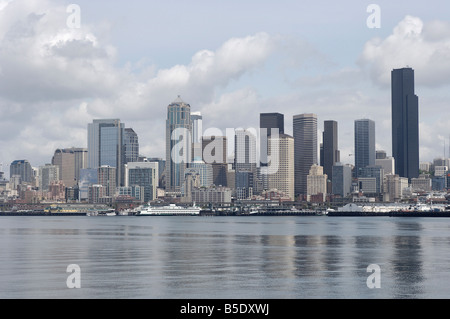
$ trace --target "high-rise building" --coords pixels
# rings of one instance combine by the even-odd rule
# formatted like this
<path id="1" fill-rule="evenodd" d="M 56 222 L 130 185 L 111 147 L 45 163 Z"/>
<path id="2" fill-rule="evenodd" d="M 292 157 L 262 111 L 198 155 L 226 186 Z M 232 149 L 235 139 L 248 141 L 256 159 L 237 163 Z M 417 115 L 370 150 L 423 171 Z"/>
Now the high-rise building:
<path id="1" fill-rule="evenodd" d="M 152 162 L 159 164 L 158 165 L 157 178 L 157 183 L 158 187 L 162 187 L 162 177 L 165 170 L 165 165 L 166 161 L 161 158 L 149 158 L 145 161 Z"/>
<path id="2" fill-rule="evenodd" d="M 98 168 L 98 184 L 103 186 L 103 196 L 108 197 L 114 197 L 116 190 L 117 183 L 116 182 L 116 171 L 117 171 L 116 167 L 108 166 L 109 165 L 104 165 Z"/>
<path id="3" fill-rule="evenodd" d="M 33 180 L 33 171 L 30 163 L 26 160 L 15 160 L 17 161 L 13 161 L 10 165 L 10 179 L 14 176 L 20 176 L 21 183 L 22 182 L 31 183 Z"/>
<path id="4" fill-rule="evenodd" d="M 49 190 L 49 186 L 53 183 L 51 182 L 56 182 L 60 179 L 59 174 L 59 167 L 55 165 L 47 164 L 44 166 L 40 166 L 39 169 L 39 189 L 43 192 L 48 192 Z"/>
<path id="5" fill-rule="evenodd" d="M 199 173 L 200 179 L 200 187 L 209 187 L 213 185 L 213 169 L 212 164 L 208 164 L 203 161 L 199 160 L 193 162 L 189 164 L 187 169 L 185 170 L 188 171 L 196 171 Z"/>
<path id="6" fill-rule="evenodd" d="M 367 119 L 363 119 L 359 120 L 356 120 L 354 124 L 355 151 L 355 176 L 358 177 L 360 176 L 360 171 L 365 167 L 371 165 L 375 165 L 376 150 L 375 141 L 375 122 L 371 120 Z"/>
<path id="7" fill-rule="evenodd" d="M 202 121 L 203 118 L 201 112 L 192 112 L 191 115 L 192 135 L 192 142 L 195 143 L 201 143 L 202 141 L 203 130 Z"/>
<path id="8" fill-rule="evenodd" d="M 89 187 L 93 185 L 98 185 L 98 169 L 81 169 L 80 171 L 79 186 L 79 198 L 81 201 L 85 201 L 89 199 Z"/>
<path id="9" fill-rule="evenodd" d="M 118 119 L 100 119 L 88 124 L 88 168 L 97 169 L 102 166 L 108 166 L 116 168 L 116 181 L 118 186 L 123 186 L 123 173 L 122 175 L 124 157 L 123 153 L 124 137 L 124 124 Z"/>
<path id="10" fill-rule="evenodd" d="M 191 156 L 192 140 L 191 136 L 192 132 L 191 121 L 190 105 L 185 103 L 180 96 L 167 107 L 166 132 L 166 191 L 180 193 L 185 177 L 184 171 L 191 160 Z"/>
<path id="11" fill-rule="evenodd" d="M 202 139 L 202 147 L 203 161 L 208 164 L 212 164 L 213 174 L 213 184 L 217 186 L 227 186 L 228 183 L 227 178 L 227 172 L 228 166 L 226 158 L 227 156 L 227 138 L 224 136 L 204 136 Z"/>
<path id="12" fill-rule="evenodd" d="M 293 117 L 294 154 L 295 162 L 295 193 L 296 195 L 300 194 L 305 195 L 307 194 L 307 177 L 312 166 L 313 165 L 318 163 L 317 120 L 317 115 L 313 114 L 301 114 Z"/>
<path id="13" fill-rule="evenodd" d="M 202 139 L 203 131 L 202 120 L 203 118 L 201 112 L 191 112 L 191 117 L 192 139 L 192 160 L 201 160 L 202 156 Z"/>
<path id="14" fill-rule="evenodd" d="M 311 196 L 316 195 L 322 195 L 322 201 L 324 201 L 326 197 L 327 191 L 327 179 L 328 179 L 327 175 L 323 173 L 323 167 L 316 164 L 313 164 L 307 176 L 307 191 L 308 201 L 310 200 Z"/>
<path id="15" fill-rule="evenodd" d="M 235 158 L 234 162 L 235 172 L 235 181 L 236 197 L 239 199 L 246 199 L 253 195 L 254 187 L 254 181 L 256 177 L 256 136 L 249 130 L 239 129 L 235 131 Z"/>
<path id="16" fill-rule="evenodd" d="M 327 174 L 328 178 L 332 181 L 332 169 L 335 164 L 340 161 L 340 152 L 338 149 L 338 122 L 330 120 L 324 122 L 323 143 L 323 164 L 324 174 Z"/>
<path id="17" fill-rule="evenodd" d="M 333 166 L 332 171 L 333 176 L 332 179 L 333 180 L 332 187 L 332 194 L 339 195 L 344 198 L 348 196 L 351 192 L 352 180 L 352 168 L 348 165 L 344 165 L 339 162 Z"/>
<path id="18" fill-rule="evenodd" d="M 158 169 L 158 162 L 133 162 L 126 164 L 125 170 L 126 182 L 125 186 L 129 187 L 138 186 L 142 189 L 143 187 L 144 199 L 143 197 L 144 202 L 148 202 L 153 200 L 157 198 L 156 190 L 158 182 L 157 183 Z"/>
<path id="19" fill-rule="evenodd" d="M 404 189 L 408 187 L 408 178 L 401 177 L 397 174 L 389 174 L 385 175 L 384 184 L 384 195 L 383 200 L 387 202 L 396 202 L 401 200 L 403 196 Z"/>
<path id="20" fill-rule="evenodd" d="M 372 165 L 374 166 L 366 166 L 360 170 L 360 172 L 358 180 L 365 178 L 374 178 L 375 180 L 375 189 L 374 194 L 381 194 L 383 191 L 383 185 L 384 173 L 384 169 L 380 166 Z"/>
<path id="21" fill-rule="evenodd" d="M 137 162 L 139 157 L 139 141 L 137 133 L 131 128 L 125 128 L 124 131 L 123 141 L 124 143 L 124 151 L 123 149 L 124 159 L 123 164 L 126 164 L 132 162 Z"/>
<path id="22" fill-rule="evenodd" d="M 392 154 L 395 159 L 395 170 L 398 175 L 402 177 L 406 177 L 409 179 L 419 177 L 419 124 L 418 97 L 415 93 L 414 84 L 414 69 L 407 67 L 407 68 L 395 69 L 391 71 L 392 107 Z"/>
<path id="23" fill-rule="evenodd" d="M 260 128 L 261 132 L 260 137 L 260 158 L 261 166 L 267 166 L 268 143 L 268 139 L 272 134 L 272 130 L 274 130 L 279 134 L 284 134 L 284 115 L 279 113 L 260 113 Z"/>
<path id="24" fill-rule="evenodd" d="M 382 150 L 376 150 L 376 159 L 386 159 L 387 157 L 386 151 Z"/>
<path id="25" fill-rule="evenodd" d="M 376 166 L 380 166 L 382 167 L 384 171 L 384 175 L 391 174 L 395 174 L 395 159 L 392 157 L 385 157 L 383 158 L 378 158 L 375 160 L 375 164 Z"/>
<path id="26" fill-rule="evenodd" d="M 87 149 L 81 148 L 67 148 L 65 149 L 58 149 L 56 150 L 52 159 L 52 164 L 59 167 L 59 177 L 66 187 L 73 187 L 78 184 L 80 177 L 80 170 L 87 167 Z"/>
<path id="27" fill-rule="evenodd" d="M 295 200 L 294 177 L 294 138 L 285 134 L 281 134 L 277 137 L 273 136 L 269 137 L 268 154 L 272 161 L 268 167 L 268 190 L 276 189 L 284 193 L 286 197 L 290 198 L 292 201 Z M 273 157 L 273 153 L 277 153 L 277 155 Z"/>

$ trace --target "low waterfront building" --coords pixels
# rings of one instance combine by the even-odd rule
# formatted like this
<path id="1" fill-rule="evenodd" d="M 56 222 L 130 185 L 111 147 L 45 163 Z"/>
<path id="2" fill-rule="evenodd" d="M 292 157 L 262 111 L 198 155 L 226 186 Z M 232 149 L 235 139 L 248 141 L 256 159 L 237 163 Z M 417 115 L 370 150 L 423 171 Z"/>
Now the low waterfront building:
<path id="1" fill-rule="evenodd" d="M 232 189 L 225 187 L 212 187 L 208 188 L 194 188 L 192 191 L 192 201 L 198 205 L 217 204 L 230 204 L 232 200 Z"/>

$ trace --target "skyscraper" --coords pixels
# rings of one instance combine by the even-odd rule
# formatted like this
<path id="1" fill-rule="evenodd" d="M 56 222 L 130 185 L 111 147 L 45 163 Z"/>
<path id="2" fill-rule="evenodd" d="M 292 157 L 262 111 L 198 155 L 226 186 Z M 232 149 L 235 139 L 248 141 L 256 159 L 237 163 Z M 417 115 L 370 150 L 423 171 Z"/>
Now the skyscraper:
<path id="1" fill-rule="evenodd" d="M 15 160 L 17 161 L 13 161 L 10 165 L 10 179 L 14 176 L 20 176 L 21 182 L 31 183 L 33 180 L 33 173 L 31 165 L 28 160 Z"/>
<path id="2" fill-rule="evenodd" d="M 192 140 L 192 160 L 201 160 L 202 158 L 202 138 L 203 132 L 202 121 L 202 117 L 201 112 L 192 112 L 191 114 L 191 118 Z"/>
<path id="3" fill-rule="evenodd" d="M 278 130 L 278 134 L 284 134 L 284 115 L 279 113 L 260 113 L 260 127 L 261 131 L 260 140 L 260 158 L 261 166 L 267 166 L 267 157 L 268 149 L 267 151 L 268 139 L 272 133 L 272 129 Z"/>
<path id="4" fill-rule="evenodd" d="M 239 199 L 243 199 L 251 197 L 255 186 L 254 181 L 256 177 L 256 136 L 248 130 L 239 129 L 235 131 L 235 159 L 234 163 L 235 169 L 235 179 L 236 197 Z"/>
<path id="5" fill-rule="evenodd" d="M 359 177 L 362 169 L 367 166 L 371 166 L 375 165 L 376 150 L 375 141 L 375 122 L 371 120 L 367 119 L 361 119 L 355 121 L 354 129 L 355 147 L 355 176 Z"/>
<path id="6" fill-rule="evenodd" d="M 293 116 L 294 157 L 295 155 L 295 193 L 296 195 L 300 194 L 305 195 L 307 194 L 307 177 L 312 165 L 317 164 L 318 157 L 317 132 L 317 115 L 313 114 L 301 114 Z"/>
<path id="7" fill-rule="evenodd" d="M 350 194 L 351 190 L 352 178 L 352 173 L 350 165 L 345 165 L 339 162 L 333 166 L 332 171 L 333 176 L 332 191 L 333 194 L 338 195 L 342 197 L 346 197 Z"/>
<path id="8" fill-rule="evenodd" d="M 116 169 L 117 168 L 106 165 L 102 165 L 102 166 L 98 168 L 98 184 L 103 186 L 103 195 L 107 197 L 113 197 L 115 194 L 117 182 L 116 184 Z"/>
<path id="9" fill-rule="evenodd" d="M 137 162 L 139 157 L 139 141 L 137 133 L 131 128 L 125 128 L 124 131 L 124 147 L 123 151 L 124 159 L 123 165 L 131 162 Z"/>
<path id="10" fill-rule="evenodd" d="M 60 176 L 59 168 L 58 166 L 49 164 L 44 165 L 46 166 L 40 166 L 39 169 L 39 189 L 44 192 L 50 191 L 49 190 L 49 188 L 52 183 L 57 181 L 60 179 L 59 174 Z"/>
<path id="11" fill-rule="evenodd" d="M 395 69 L 391 72 L 392 106 L 392 154 L 395 160 L 395 171 L 401 177 L 405 177 L 409 179 L 418 177 L 419 173 L 419 126 L 418 103 L 418 97 L 415 93 L 414 86 L 414 70 L 408 67 L 407 68 Z"/>
<path id="12" fill-rule="evenodd" d="M 227 168 L 228 166 L 226 158 L 227 156 L 227 140 L 226 136 L 203 136 L 202 139 L 202 147 L 203 161 L 208 164 L 211 164 L 213 169 L 213 181 L 214 185 L 219 186 L 227 186 Z"/>
<path id="13" fill-rule="evenodd" d="M 166 190 L 173 192 L 180 192 L 185 178 L 185 170 L 188 164 L 191 160 L 191 156 L 192 140 L 191 136 L 192 132 L 190 113 L 190 105 L 186 103 L 179 97 L 169 105 L 167 109 L 166 130 Z"/>
<path id="14" fill-rule="evenodd" d="M 307 176 L 307 196 L 308 196 L 307 200 L 310 201 L 312 196 L 321 194 L 321 201 L 325 201 L 326 196 L 327 192 L 327 182 L 328 176 L 323 173 L 323 167 L 316 164 L 312 165 L 308 175 Z"/>
<path id="15" fill-rule="evenodd" d="M 105 165 L 116 168 L 116 182 L 118 186 L 123 186 L 123 172 L 122 174 L 124 157 L 123 153 L 124 125 L 119 119 L 101 119 L 99 120 L 94 120 L 93 123 L 88 124 L 88 168 L 96 169 Z"/>
<path id="16" fill-rule="evenodd" d="M 133 162 L 127 164 L 125 170 L 125 175 L 126 181 L 125 185 L 129 187 L 138 186 L 144 189 L 144 197 L 143 199 L 146 203 L 152 200 L 156 199 L 156 190 L 158 182 L 158 162 Z"/>
<path id="17" fill-rule="evenodd" d="M 294 187 L 294 138 L 285 134 L 280 134 L 278 137 L 272 136 L 269 139 L 268 155 L 278 163 L 270 163 L 270 166 L 275 165 L 277 166 L 268 170 L 268 190 L 276 189 L 282 192 L 293 201 L 295 200 Z M 279 153 L 274 157 L 273 151 Z"/>
<path id="18" fill-rule="evenodd" d="M 324 174 L 326 174 L 331 181 L 332 179 L 332 169 L 335 164 L 340 161 L 340 153 L 338 149 L 338 122 L 330 120 L 324 122 L 323 143 L 323 166 Z"/>
<path id="19" fill-rule="evenodd" d="M 80 170 L 87 167 L 87 156 L 88 152 L 87 149 L 81 148 L 67 148 L 65 149 L 58 149 L 56 150 L 52 159 L 52 164 L 59 167 L 59 177 L 66 187 L 71 187 L 76 186 L 80 178 Z"/>

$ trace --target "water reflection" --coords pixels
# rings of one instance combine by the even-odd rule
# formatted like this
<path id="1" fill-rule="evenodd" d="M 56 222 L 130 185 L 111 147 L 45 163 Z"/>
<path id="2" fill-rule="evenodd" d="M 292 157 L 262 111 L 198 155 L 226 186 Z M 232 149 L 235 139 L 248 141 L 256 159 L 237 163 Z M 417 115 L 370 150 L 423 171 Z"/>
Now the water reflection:
<path id="1" fill-rule="evenodd" d="M 0 297 L 79 298 L 335 298 L 425 298 L 438 288 L 441 295 L 448 288 L 436 285 L 436 278 L 429 274 L 438 273 L 442 282 L 450 280 L 446 267 L 450 261 L 450 234 L 447 220 L 442 223 L 403 219 L 332 219 L 324 217 L 312 218 L 225 218 L 157 218 L 141 219 L 133 218 L 52 220 L 2 219 L 0 230 Z M 82 270 L 82 290 L 69 290 L 65 285 L 67 264 L 79 264 Z M 382 271 L 382 289 L 370 290 L 366 285 L 367 265 L 380 264 Z"/>
<path id="2" fill-rule="evenodd" d="M 391 262 L 392 266 L 393 275 L 395 282 L 394 298 L 423 298 L 423 283 L 424 278 L 422 265 L 423 263 L 421 236 L 423 228 L 419 220 L 416 219 L 415 221 L 407 222 L 403 220 L 399 221 L 395 224 L 398 231 L 401 235 L 393 237 L 394 250 Z M 407 232 L 408 234 L 402 235 Z"/>

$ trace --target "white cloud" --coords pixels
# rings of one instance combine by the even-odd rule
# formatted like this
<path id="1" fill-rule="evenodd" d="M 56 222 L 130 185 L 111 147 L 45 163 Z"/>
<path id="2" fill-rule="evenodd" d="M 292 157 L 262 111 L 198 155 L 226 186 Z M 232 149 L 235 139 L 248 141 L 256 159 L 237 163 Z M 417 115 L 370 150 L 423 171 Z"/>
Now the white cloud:
<path id="1" fill-rule="evenodd" d="M 231 38 L 215 50 L 201 50 L 194 54 L 190 63 L 186 65 L 178 65 L 165 69 L 149 66 L 137 71 L 129 63 L 122 68 L 116 66 L 116 48 L 104 42 L 95 34 L 96 26 L 82 25 L 81 29 L 69 29 L 66 24 L 67 14 L 64 6 L 55 4 L 51 1 L 32 1 L 25 2 L 0 3 L 0 119 L 0 125 L 10 129 L 0 137 L 1 155 L 0 162 L 8 162 L 20 158 L 28 158 L 34 166 L 49 162 L 56 148 L 77 146 L 86 147 L 86 126 L 93 118 L 121 118 L 126 125 L 135 128 L 140 138 L 143 152 L 148 156 L 163 156 L 166 106 L 179 94 L 193 105 L 193 109 L 208 105 L 220 108 L 210 114 L 225 112 L 220 106 L 230 97 L 220 95 L 219 90 L 226 88 L 231 81 L 239 79 L 244 74 L 257 70 L 276 49 L 275 39 L 265 32 L 241 38 Z M 252 91 L 231 93 L 237 97 L 235 110 L 243 112 L 239 106 L 243 99 L 255 100 Z"/>
<path id="2" fill-rule="evenodd" d="M 433 87 L 437 87 L 450 84 L 450 23 L 439 21 L 430 22 L 426 24 L 419 18 L 410 16 L 406 16 L 394 29 L 392 34 L 384 39 L 376 38 L 367 42 L 360 58 L 359 63 L 362 67 L 368 71 L 371 77 L 374 82 L 383 86 L 390 86 L 390 75 L 392 69 L 409 66 L 416 70 L 416 84 Z"/>

